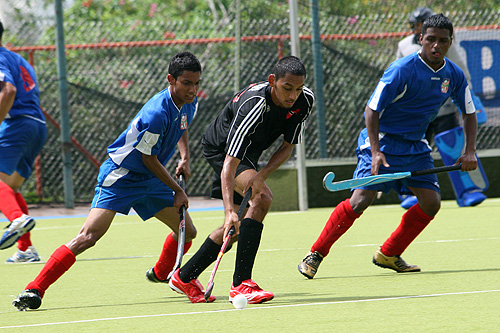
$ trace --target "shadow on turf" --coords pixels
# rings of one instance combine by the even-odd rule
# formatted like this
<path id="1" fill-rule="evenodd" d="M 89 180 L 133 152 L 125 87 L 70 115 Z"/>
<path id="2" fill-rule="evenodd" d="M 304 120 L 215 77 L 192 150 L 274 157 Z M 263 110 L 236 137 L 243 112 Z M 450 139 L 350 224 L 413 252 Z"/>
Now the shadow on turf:
<path id="1" fill-rule="evenodd" d="M 384 299 L 390 297 L 396 297 L 393 295 L 389 296 L 351 297 L 333 297 L 329 296 L 325 297 L 317 297 L 306 299 L 307 293 L 282 293 L 276 295 L 275 299 L 265 304 L 267 305 L 300 304 L 307 302 L 317 303 L 328 302 L 340 302 L 361 300 L 369 298 L 370 299 Z M 123 306 L 162 304 L 168 302 L 190 304 L 190 303 L 186 298 L 175 295 L 170 296 L 166 296 L 165 299 L 155 301 L 114 304 L 97 304 L 91 305 L 53 308 L 45 309 L 42 303 L 42 308 L 33 311 L 47 311 L 75 309 L 101 308 Z M 474 269 L 431 271 L 427 271 L 415 273 L 397 274 L 399 273 L 386 272 L 385 276 L 390 275 L 388 274 L 399 276 L 417 276 L 423 274 L 439 274 L 462 273 L 485 272 L 496 272 L 500 271 L 500 268 L 486 268 L 482 269 Z M 322 277 L 316 277 L 312 280 L 344 279 L 349 278 L 379 278 L 381 274 L 376 274 L 374 275 L 340 276 Z M 228 302 L 228 296 L 216 296 L 217 298 L 216 302 L 209 304 L 220 304 L 224 302 Z M 296 299 L 296 301 L 292 301 L 289 299 Z M 308 283 L 314 283 L 313 280 Z M 303 281 L 310 281 L 306 279 Z M 280 300 L 284 297 L 283 301 Z"/>
<path id="2" fill-rule="evenodd" d="M 419 273 L 421 274 L 438 274 L 457 273 L 477 272 L 487 272 L 500 271 L 500 268 L 485 268 L 483 269 L 473 269 L 453 270 L 433 271 L 425 271 Z"/>
<path id="3" fill-rule="evenodd" d="M 403 276 L 417 276 L 423 274 L 442 274 L 476 272 L 491 272 L 500 271 L 500 268 L 484 268 L 480 269 L 472 269 L 452 270 L 430 271 L 425 271 L 409 273 L 398 273 L 388 270 L 390 269 L 385 269 L 384 276 L 390 275 Z M 363 278 L 376 277 L 380 277 L 380 274 L 375 274 L 373 275 L 367 275 L 345 276 L 330 276 L 316 277 L 312 280 L 322 280 L 334 279 L 357 278 Z M 304 281 L 308 281 L 308 279 L 304 278 Z"/>
<path id="4" fill-rule="evenodd" d="M 48 308 L 43 308 L 43 302 L 41 308 L 34 310 L 27 310 L 30 311 L 38 311 L 36 312 L 45 311 L 72 310 L 77 309 L 103 308 L 112 307 L 131 306 L 142 305 L 165 304 L 165 303 L 172 304 L 176 303 L 191 304 L 187 298 L 183 297 L 179 297 L 175 295 L 170 296 L 166 296 L 164 299 L 152 301 L 142 302 L 118 303 L 110 304 L 96 304 L 90 305 L 58 307 Z M 226 303 L 230 304 L 227 296 L 216 296 L 217 298 L 216 302 L 208 304 L 217 304 Z M 194 306 L 198 306 L 195 303 Z M 205 307 L 203 310 L 207 310 Z M 205 303 L 199 303 L 202 304 L 207 304 Z"/>
<path id="5" fill-rule="evenodd" d="M 79 258 L 75 259 L 79 262 L 92 261 L 119 260 L 126 259 L 142 259 L 147 258 L 158 257 L 155 255 L 145 255 L 143 256 L 135 256 L 117 257 L 113 257 L 93 258 Z M 46 260 L 42 260 L 40 261 L 34 262 L 18 263 L 15 265 L 44 265 L 46 262 Z"/>
<path id="6" fill-rule="evenodd" d="M 283 293 L 275 295 L 274 299 L 265 303 L 251 305 L 254 306 L 277 306 L 298 304 L 311 303 L 320 303 L 341 302 L 356 301 L 368 299 L 383 299 L 393 297 L 399 297 L 394 295 L 386 296 L 370 296 L 345 297 L 329 295 L 308 298 L 309 293 Z M 90 309 L 102 309 L 110 307 L 124 307 L 148 305 L 171 303 L 179 303 L 192 304 L 186 299 L 182 299 L 167 297 L 169 300 L 161 301 L 140 302 L 113 304 L 99 304 L 80 306 L 73 306 L 46 308 L 43 308 L 43 303 L 41 308 L 34 310 L 29 310 L 27 311 L 45 312 L 67 310 Z M 208 311 L 219 305 L 230 304 L 227 297 L 221 297 L 217 296 L 217 300 L 212 303 L 205 303 L 193 304 L 193 309 Z"/>
<path id="7" fill-rule="evenodd" d="M 359 301 L 369 299 L 383 299 L 395 297 L 400 297 L 395 295 L 385 296 L 358 296 L 352 297 L 340 296 L 328 295 L 312 297 L 306 297 L 310 294 L 302 293 L 282 293 L 284 294 L 279 294 L 271 301 L 263 304 L 263 305 L 270 306 L 277 305 L 275 306 L 284 305 L 302 304 L 319 303 L 331 303 L 340 302 Z M 342 293 L 339 290 L 338 293 Z M 407 296 L 406 294 L 401 296 Z"/>

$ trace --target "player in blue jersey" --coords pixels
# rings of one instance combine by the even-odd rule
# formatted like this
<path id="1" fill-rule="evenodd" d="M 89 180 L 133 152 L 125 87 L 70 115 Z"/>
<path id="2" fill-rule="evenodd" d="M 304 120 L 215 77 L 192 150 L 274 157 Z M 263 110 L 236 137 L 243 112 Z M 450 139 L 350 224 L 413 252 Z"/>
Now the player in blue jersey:
<path id="1" fill-rule="evenodd" d="M 441 106 L 450 96 L 462 111 L 466 141 L 465 151 L 455 162 L 461 165 L 461 171 L 475 170 L 477 166 L 475 151 L 477 124 L 475 109 L 465 75 L 459 67 L 447 59 L 445 55 L 452 43 L 453 25 L 449 19 L 441 14 L 429 17 L 423 24 L 420 40 L 422 46 L 420 51 L 399 59 L 392 63 L 382 76 L 365 109 L 366 128 L 361 131 L 358 140 L 357 155 L 358 161 L 354 179 L 379 174 L 427 169 L 434 166 L 430 147 L 425 139 L 425 133 L 429 124 L 437 115 Z M 402 194 L 414 194 L 419 202 L 406 211 L 399 226 L 375 253 L 373 263 L 384 268 L 389 268 L 399 272 L 420 272 L 419 266 L 407 264 L 400 255 L 431 221 L 440 209 L 441 198 L 437 177 L 433 174 L 362 187 L 354 189 L 350 198 L 339 204 L 332 213 L 319 237 L 298 267 L 300 273 L 311 279 L 316 273 L 319 265 L 337 239 L 342 236 L 371 204 L 379 191 L 387 192 L 393 189 Z"/>
<path id="2" fill-rule="evenodd" d="M 188 206 L 188 198 L 186 194 L 169 173 L 165 166 L 178 146 L 181 157 L 175 172 L 178 177 L 181 173 L 188 179 L 190 175 L 188 139 L 188 127 L 196 113 L 198 105 L 196 96 L 200 86 L 202 69 L 199 60 L 190 52 L 182 52 L 174 56 L 169 65 L 167 78 L 169 87 L 153 96 L 142 108 L 125 130 L 108 148 L 109 157 L 101 166 L 89 215 L 81 230 L 74 239 L 56 249 L 39 274 L 14 301 L 14 306 L 21 310 L 38 308 L 46 289 L 71 267 L 80 253 L 93 246 L 107 231 L 117 213 L 128 214 L 132 207 L 143 220 L 155 217 L 174 231 L 166 237 L 161 255 L 157 263 L 147 276 L 152 282 L 164 282 L 175 264 L 177 245 L 177 234 L 179 227 L 179 210 L 182 205 Z M 188 213 L 186 213 L 185 224 L 185 251 L 187 251 L 196 235 L 196 230 Z"/>
<path id="3" fill-rule="evenodd" d="M 215 198 L 223 199 L 225 210 L 225 223 L 210 234 L 200 248 L 185 265 L 175 272 L 169 284 L 173 290 L 186 295 L 192 303 L 205 302 L 204 293 L 195 282 L 200 274 L 215 261 L 223 243 L 223 238 L 233 225 L 238 235 L 235 268 L 229 294 L 230 302 L 237 294 L 243 294 L 251 304 L 265 302 L 274 298 L 273 293 L 263 290 L 252 279 L 252 272 L 263 229 L 263 221 L 272 203 L 272 193 L 265 181 L 281 164 L 288 160 L 296 143 L 301 143 L 301 134 L 305 127 L 305 122 L 310 114 L 314 100 L 313 92 L 305 86 L 306 70 L 301 60 L 293 56 L 287 56 L 278 61 L 267 81 L 253 84 L 236 94 L 206 129 L 202 140 L 204 157 L 215 170 L 211 196 Z M 258 171 L 258 161 L 263 151 L 269 148 L 282 135 L 283 142 L 264 167 Z M 242 200 L 242 196 L 251 186 L 252 196 L 249 207 L 240 223 L 236 213 Z M 209 302 L 215 300 L 215 296 L 210 296 Z M 237 241 L 235 236 L 232 241 Z"/>
<path id="4" fill-rule="evenodd" d="M 2 37 L 4 29 L 0 21 L 0 199 L 0 210 L 10 222 L 9 226 L 0 239 L 0 249 L 6 249 L 17 243 L 18 250 L 6 263 L 31 262 L 40 261 L 39 256 L 30 239 L 30 231 L 35 225 L 34 219 L 28 215 L 28 207 L 20 191 L 22 184 L 30 176 L 35 159 L 41 150 L 46 140 L 47 132 L 44 116 L 39 105 L 39 89 L 34 69 L 26 60 L 19 55 L 2 47 Z"/>
<path id="5" fill-rule="evenodd" d="M 445 165 L 452 165 L 461 154 L 464 145 L 463 138 L 463 128 L 461 127 L 457 116 L 460 112 L 452 101 L 449 98 L 442 106 L 436 118 L 430 123 L 426 133 L 426 139 L 431 143 L 433 140 L 437 148 Z M 486 195 L 482 192 L 487 189 L 489 184 L 479 159 L 478 160 L 478 168 L 472 172 L 468 173 L 462 173 L 454 172 L 448 174 L 459 206 L 474 206 L 479 204 L 486 199 Z M 419 7 L 410 14 L 409 22 L 414 34 L 406 37 L 398 43 L 396 58 L 404 57 L 419 50 L 421 46 L 419 38 L 423 22 L 433 14 L 432 9 L 425 7 Z M 470 74 L 465 62 L 458 52 L 458 43 L 453 43 L 445 56 L 462 69 L 470 85 Z M 473 101 L 476 108 L 476 113 L 479 126 L 488 120 L 481 101 L 470 88 Z M 416 197 L 412 195 L 402 197 L 401 207 L 407 209 L 414 205 L 417 201 Z"/>

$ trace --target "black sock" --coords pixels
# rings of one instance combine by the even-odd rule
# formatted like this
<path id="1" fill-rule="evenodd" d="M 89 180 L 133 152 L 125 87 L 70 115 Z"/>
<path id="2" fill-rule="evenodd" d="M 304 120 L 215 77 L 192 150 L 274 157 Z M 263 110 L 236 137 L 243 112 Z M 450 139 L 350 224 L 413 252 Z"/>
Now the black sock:
<path id="1" fill-rule="evenodd" d="M 233 284 L 235 287 L 239 285 L 244 281 L 251 278 L 254 262 L 260 243 L 263 227 L 263 223 L 251 218 L 246 218 L 241 221 L 239 232 L 235 268 L 233 279 Z"/>
<path id="2" fill-rule="evenodd" d="M 179 272 L 179 276 L 182 282 L 187 283 L 194 279 L 198 278 L 199 275 L 216 260 L 218 254 L 222 246 L 217 244 L 208 237 L 199 249 L 185 265 L 181 268 Z"/>

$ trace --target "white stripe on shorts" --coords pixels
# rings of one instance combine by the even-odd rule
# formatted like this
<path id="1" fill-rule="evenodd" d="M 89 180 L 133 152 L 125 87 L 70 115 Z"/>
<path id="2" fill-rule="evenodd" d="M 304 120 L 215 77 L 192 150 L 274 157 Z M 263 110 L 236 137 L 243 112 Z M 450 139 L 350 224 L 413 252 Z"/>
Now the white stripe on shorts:
<path id="1" fill-rule="evenodd" d="M 129 170 L 121 167 L 119 168 L 114 170 L 106 176 L 105 180 L 103 182 L 102 186 L 104 187 L 108 187 L 112 185 L 118 180 L 128 174 Z"/>

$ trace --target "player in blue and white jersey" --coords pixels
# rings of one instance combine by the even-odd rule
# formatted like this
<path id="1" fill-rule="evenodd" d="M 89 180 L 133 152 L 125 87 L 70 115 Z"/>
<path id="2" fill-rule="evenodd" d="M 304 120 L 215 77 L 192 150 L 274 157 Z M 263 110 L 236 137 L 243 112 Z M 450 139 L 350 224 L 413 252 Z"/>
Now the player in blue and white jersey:
<path id="1" fill-rule="evenodd" d="M 204 156 L 214 170 L 214 181 L 212 187 L 212 197 L 223 199 L 225 210 L 225 223 L 210 234 L 200 248 L 184 266 L 177 270 L 170 281 L 170 286 L 178 292 L 187 295 L 192 303 L 205 302 L 203 292 L 193 283 L 201 273 L 215 261 L 225 236 L 233 225 L 236 231 L 238 243 L 233 281 L 229 294 L 229 300 L 239 294 L 243 294 L 251 304 L 265 302 L 274 298 L 273 293 L 263 290 L 251 279 L 254 263 L 259 246 L 263 227 L 263 221 L 272 203 L 272 193 L 265 181 L 281 164 L 288 160 L 296 144 L 300 143 L 306 120 L 310 114 L 314 100 L 313 92 L 305 86 L 306 70 L 301 60 L 293 55 L 279 59 L 267 81 L 253 84 L 236 94 L 206 129 L 202 140 Z M 258 161 L 263 151 L 269 148 L 280 136 L 284 137 L 281 145 L 262 169 L 258 170 Z M 251 186 L 252 196 L 249 207 L 240 223 L 236 213 L 242 200 L 242 196 Z M 232 241 L 237 241 L 235 236 Z"/>
<path id="2" fill-rule="evenodd" d="M 463 147 L 463 129 L 460 125 L 458 117 L 460 112 L 454 103 L 449 98 L 441 107 L 437 116 L 430 124 L 426 132 L 426 138 L 430 143 L 434 142 L 444 165 L 452 165 L 461 154 Z M 487 177 L 477 156 L 478 168 L 471 172 L 465 173 L 452 172 L 448 174 L 459 206 L 476 206 L 486 199 L 484 192 L 489 186 Z M 401 58 L 418 51 L 421 47 L 419 39 L 423 23 L 427 18 L 434 14 L 430 8 L 424 7 L 419 7 L 410 14 L 409 21 L 413 34 L 405 38 L 399 42 L 396 57 Z M 453 43 L 445 56 L 462 69 L 469 83 L 470 88 L 471 75 L 463 58 L 459 53 L 459 43 Z M 484 124 L 488 119 L 481 101 L 474 93 L 472 89 L 470 90 L 478 121 L 478 125 Z M 400 196 L 402 200 L 401 206 L 407 210 L 418 201 L 414 195 Z"/>
<path id="3" fill-rule="evenodd" d="M 475 110 L 465 75 L 459 67 L 447 59 L 445 55 L 452 43 L 453 25 L 449 19 L 440 14 L 431 16 L 424 22 L 420 39 L 422 47 L 419 52 L 397 60 L 391 64 L 385 72 L 368 102 L 365 111 L 366 128 L 359 134 L 357 151 L 358 163 L 353 178 L 360 178 L 378 174 L 420 170 L 434 167 L 430 146 L 425 139 L 425 133 L 429 124 L 437 115 L 441 106 L 450 96 L 463 112 L 464 129 L 466 136 L 466 150 L 455 163 L 460 164 L 462 172 L 476 169 L 477 163 L 475 152 L 477 125 Z M 336 207 L 310 252 L 299 265 L 299 271 L 308 278 L 313 278 L 317 271 L 319 265 L 337 239 L 342 236 L 371 204 L 379 191 L 388 192 L 393 189 L 402 194 L 414 194 L 419 201 L 404 214 L 400 225 L 376 252 L 373 258 L 373 264 L 400 272 L 417 272 L 421 269 L 415 265 L 409 265 L 400 256 L 409 245 L 431 221 L 440 209 L 441 198 L 437 178 L 434 174 L 361 187 L 353 190 L 351 198 L 344 201 Z"/>
<path id="4" fill-rule="evenodd" d="M 3 47 L 1 42 L 4 29 L 0 21 L 0 199 L 0 210 L 11 223 L 0 239 L 0 249 L 6 249 L 17 243 L 18 250 L 6 263 L 31 262 L 40 261 L 39 256 L 30 239 L 30 231 L 35 225 L 34 219 L 28 215 L 28 207 L 20 191 L 22 185 L 30 176 L 35 159 L 40 152 L 46 140 L 47 132 L 44 116 L 40 107 L 39 97 L 40 93 L 34 69 L 23 57 Z"/>
<path id="5" fill-rule="evenodd" d="M 56 249 L 39 274 L 12 303 L 19 309 L 37 309 L 41 304 L 41 300 L 47 288 L 71 267 L 80 253 L 93 246 L 107 231 L 117 213 L 128 214 L 132 207 L 143 220 L 155 217 L 173 230 L 166 238 L 161 255 L 156 265 L 148 271 L 147 278 L 153 282 L 165 282 L 175 263 L 177 248 L 177 235 L 179 228 L 179 211 L 181 206 L 188 206 L 188 198 L 186 194 L 169 173 L 165 166 L 178 146 L 181 157 L 175 172 L 178 177 L 182 173 L 187 180 L 190 176 L 188 137 L 188 128 L 197 110 L 198 104 L 196 96 L 200 86 L 202 69 L 199 60 L 190 52 L 182 52 L 174 56 L 170 63 L 167 76 L 169 87 L 153 96 L 142 108 L 125 130 L 108 148 L 109 157 L 101 166 L 90 212 L 83 227 L 74 239 Z M 185 252 L 189 249 L 196 234 L 196 230 L 188 213 L 185 214 Z"/>

